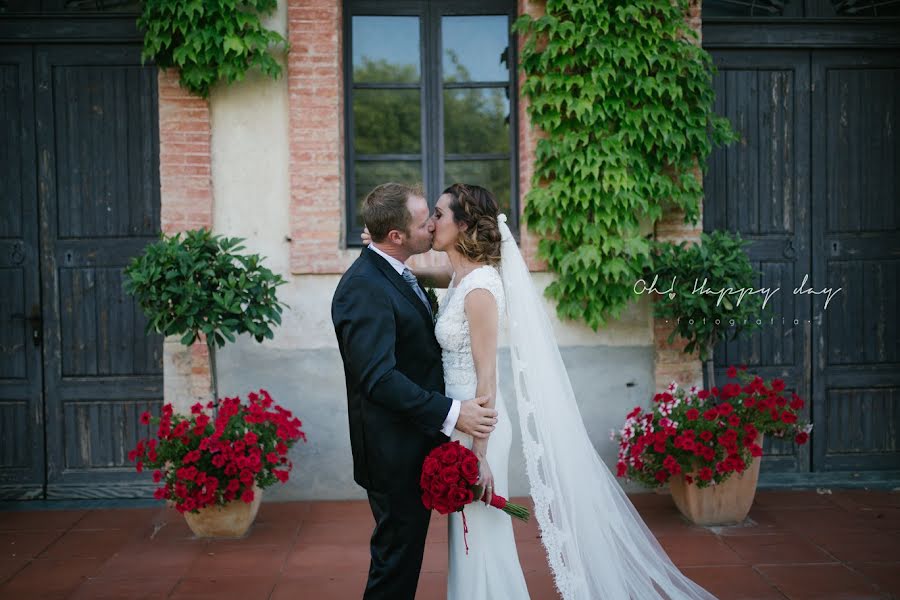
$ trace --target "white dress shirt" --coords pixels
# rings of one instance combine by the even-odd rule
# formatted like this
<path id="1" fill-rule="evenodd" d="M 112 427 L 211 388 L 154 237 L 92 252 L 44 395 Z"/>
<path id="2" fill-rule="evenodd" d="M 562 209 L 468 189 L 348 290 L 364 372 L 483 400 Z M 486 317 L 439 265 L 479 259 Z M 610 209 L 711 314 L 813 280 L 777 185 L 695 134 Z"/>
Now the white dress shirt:
<path id="1" fill-rule="evenodd" d="M 442 426 L 441 430 L 447 437 L 451 436 L 459 417 L 461 406 L 461 401 L 456 399 L 452 399 L 452 403 L 447 416 Z M 402 276 L 403 271 L 408 267 L 403 262 L 391 256 L 384 252 L 373 243 L 369 245 L 370 249 L 382 257 Z"/>

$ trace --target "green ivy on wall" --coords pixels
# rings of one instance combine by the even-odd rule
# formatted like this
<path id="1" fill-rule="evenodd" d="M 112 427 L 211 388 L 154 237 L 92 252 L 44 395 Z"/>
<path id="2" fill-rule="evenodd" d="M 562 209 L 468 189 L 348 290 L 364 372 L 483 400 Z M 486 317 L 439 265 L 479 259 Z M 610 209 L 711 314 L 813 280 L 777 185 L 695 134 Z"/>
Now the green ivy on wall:
<path id="1" fill-rule="evenodd" d="M 641 218 L 649 225 L 660 219 L 666 206 L 683 208 L 687 222 L 697 223 L 703 188 L 693 173 L 699 164 L 703 169 L 713 146 L 736 139 L 728 121 L 713 114 L 712 58 L 696 42 L 696 35 L 687 24 L 688 2 L 684 0 L 547 0 L 545 17 L 520 16 L 514 28 L 525 37 L 520 63 L 526 77 L 522 87 L 532 123 L 546 135 L 537 142 L 533 187 L 526 197 L 525 218 L 531 230 L 542 237 L 537 253 L 559 277 L 546 289 L 562 318 L 581 319 L 594 329 L 617 317 L 634 295 L 633 286 L 652 266 L 651 241 L 640 233 Z"/>
<path id="2" fill-rule="evenodd" d="M 220 80 L 230 83 L 242 79 L 247 70 L 254 66 L 275 79 L 281 74 L 281 67 L 269 51 L 271 46 L 289 47 L 286 41 L 279 33 L 264 28 L 258 16 L 271 13 L 277 6 L 277 0 L 144 0 L 138 25 L 144 32 L 143 58 L 154 60 L 161 68 L 178 67 L 181 85 L 194 94 L 206 98 L 211 87 Z"/>

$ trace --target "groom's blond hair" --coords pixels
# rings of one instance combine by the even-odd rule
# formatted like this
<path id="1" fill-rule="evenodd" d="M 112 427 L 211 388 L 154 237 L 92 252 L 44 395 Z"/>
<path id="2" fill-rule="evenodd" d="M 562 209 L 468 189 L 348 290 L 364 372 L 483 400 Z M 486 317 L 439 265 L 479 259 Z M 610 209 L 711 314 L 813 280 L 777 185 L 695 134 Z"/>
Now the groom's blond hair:
<path id="1" fill-rule="evenodd" d="M 408 235 L 412 217 L 407 206 L 408 198 L 413 197 L 423 197 L 423 193 L 420 187 L 390 182 L 375 187 L 365 198 L 362 208 L 362 217 L 372 239 L 376 243 L 384 241 L 391 230 L 399 230 Z"/>

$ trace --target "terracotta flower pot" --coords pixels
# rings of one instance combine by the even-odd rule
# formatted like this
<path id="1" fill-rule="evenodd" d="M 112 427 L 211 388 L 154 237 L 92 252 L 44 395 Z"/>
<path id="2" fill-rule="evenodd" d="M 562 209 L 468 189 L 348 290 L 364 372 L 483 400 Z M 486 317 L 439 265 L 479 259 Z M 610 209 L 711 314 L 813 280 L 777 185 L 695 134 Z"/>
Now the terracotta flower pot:
<path id="1" fill-rule="evenodd" d="M 189 527 L 198 538 L 239 538 L 244 536 L 254 521 L 260 505 L 263 490 L 254 484 L 254 500 L 249 504 L 239 499 L 230 502 L 224 505 L 215 505 L 206 507 L 195 513 L 185 512 L 184 517 Z"/>
<path id="2" fill-rule="evenodd" d="M 695 524 L 704 526 L 717 525 L 731 525 L 740 523 L 746 518 L 754 500 L 758 479 L 761 457 L 754 457 L 750 465 L 740 474 L 733 473 L 722 483 L 701 488 L 694 484 L 687 484 L 683 477 L 673 477 L 670 481 L 671 495 L 678 510 L 689 520 Z M 762 445 L 763 441 L 761 434 L 758 444 Z"/>

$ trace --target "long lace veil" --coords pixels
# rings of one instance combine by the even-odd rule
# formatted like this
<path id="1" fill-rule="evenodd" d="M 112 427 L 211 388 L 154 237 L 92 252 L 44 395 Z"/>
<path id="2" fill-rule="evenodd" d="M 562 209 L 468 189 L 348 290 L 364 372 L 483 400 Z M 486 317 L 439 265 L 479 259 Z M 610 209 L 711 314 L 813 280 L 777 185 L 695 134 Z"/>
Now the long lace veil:
<path id="1" fill-rule="evenodd" d="M 501 272 L 507 303 L 510 347 L 515 388 L 528 477 L 542 539 L 557 588 L 564 600 L 687 599 L 714 600 L 714 596 L 682 574 L 665 553 L 591 443 L 576 403 L 576 399 L 540 296 L 533 286 L 530 274 L 506 222 L 505 215 L 500 215 L 501 247 Z"/>

